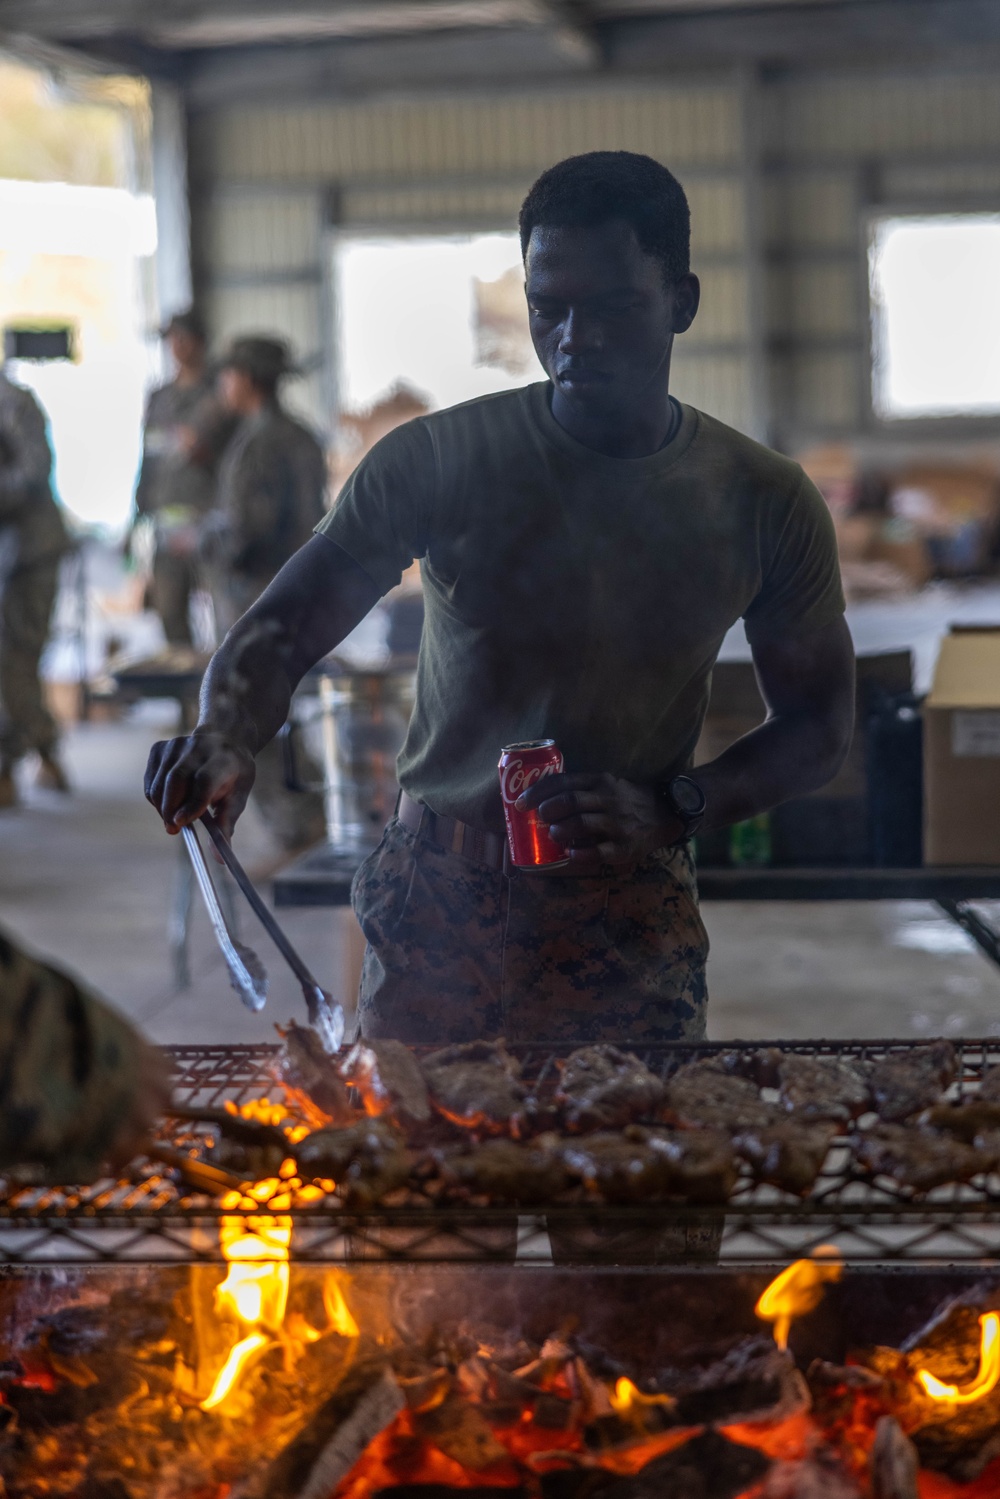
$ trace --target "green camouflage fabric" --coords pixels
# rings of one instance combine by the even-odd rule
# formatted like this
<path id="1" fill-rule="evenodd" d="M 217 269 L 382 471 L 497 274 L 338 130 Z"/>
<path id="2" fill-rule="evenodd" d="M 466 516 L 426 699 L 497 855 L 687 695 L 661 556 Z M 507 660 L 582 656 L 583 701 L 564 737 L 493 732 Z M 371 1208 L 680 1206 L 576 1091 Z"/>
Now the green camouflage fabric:
<path id="1" fill-rule="evenodd" d="M 67 535 L 51 487 L 52 454 L 47 436 L 45 415 L 31 391 L 15 384 L 0 369 L 0 589 L 4 578 L 14 571 L 56 558 L 67 549 Z"/>
<path id="2" fill-rule="evenodd" d="M 367 942 L 359 998 L 361 1035 L 441 1044 L 501 1036 L 513 1042 L 560 1045 L 599 1042 L 633 1044 L 704 1040 L 707 999 L 705 968 L 709 942 L 699 913 L 693 864 L 686 848 L 655 853 L 630 872 L 607 878 L 557 877 L 495 871 L 422 840 L 392 819 L 378 848 L 361 864 L 354 881 L 351 901 Z"/>
<path id="3" fill-rule="evenodd" d="M 0 1173 L 15 1169 L 26 1178 L 82 1182 L 94 1179 L 133 1102 L 139 1043 L 137 1033 L 107 1005 L 69 976 L 27 955 L 0 932 Z"/>
<path id="4" fill-rule="evenodd" d="M 53 559 L 28 567 L 15 569 L 0 586 L 0 765 L 9 767 L 29 751 L 52 754 L 58 741 L 58 729 L 45 703 L 39 673 L 40 660 L 48 637 L 51 616 L 58 586 L 59 560 Z"/>
<path id="5" fill-rule="evenodd" d="M 324 452 L 314 435 L 275 404 L 268 404 L 259 414 L 243 419 L 229 443 L 220 465 L 217 502 L 203 529 L 203 553 L 212 570 L 234 578 L 237 592 L 253 592 L 255 598 L 292 555 L 308 540 L 325 513 L 326 463 Z"/>

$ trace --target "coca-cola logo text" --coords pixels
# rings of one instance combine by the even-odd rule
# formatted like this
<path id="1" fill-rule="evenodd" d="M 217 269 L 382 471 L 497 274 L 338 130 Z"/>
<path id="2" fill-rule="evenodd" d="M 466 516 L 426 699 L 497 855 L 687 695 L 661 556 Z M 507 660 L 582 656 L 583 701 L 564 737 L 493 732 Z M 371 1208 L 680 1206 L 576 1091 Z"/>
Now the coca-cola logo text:
<path id="1" fill-rule="evenodd" d="M 560 764 L 552 763 L 525 767 L 523 759 L 518 758 L 510 761 L 504 766 L 500 776 L 502 798 L 506 804 L 513 804 L 522 792 L 542 778 L 557 773 L 561 768 Z"/>

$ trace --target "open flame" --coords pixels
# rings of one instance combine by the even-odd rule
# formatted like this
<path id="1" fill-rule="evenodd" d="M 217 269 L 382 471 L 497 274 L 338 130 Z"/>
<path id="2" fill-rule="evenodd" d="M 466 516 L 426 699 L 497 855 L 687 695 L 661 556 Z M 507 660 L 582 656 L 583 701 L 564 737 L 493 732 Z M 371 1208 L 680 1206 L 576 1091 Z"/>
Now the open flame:
<path id="1" fill-rule="evenodd" d="M 608 1392 L 610 1404 L 615 1413 L 626 1418 L 654 1407 L 662 1407 L 668 1409 L 677 1403 L 670 1396 L 663 1394 L 645 1394 L 629 1379 L 623 1376 L 618 1379 L 613 1389 Z"/>
<path id="2" fill-rule="evenodd" d="M 799 1260 L 792 1263 L 774 1279 L 761 1295 L 755 1307 L 755 1313 L 760 1319 L 773 1323 L 773 1335 L 778 1348 L 786 1349 L 792 1320 L 813 1310 L 821 1300 L 825 1284 L 838 1280 L 843 1273 L 843 1263 L 835 1246 L 821 1244 L 814 1252 L 817 1258 Z"/>
<path id="3" fill-rule="evenodd" d="M 977 1375 L 971 1383 L 963 1387 L 943 1383 L 925 1369 L 918 1370 L 916 1378 L 930 1399 L 957 1405 L 970 1404 L 981 1399 L 992 1392 L 1000 1382 L 1000 1315 L 992 1311 L 979 1318 L 981 1334 L 980 1367 Z"/>

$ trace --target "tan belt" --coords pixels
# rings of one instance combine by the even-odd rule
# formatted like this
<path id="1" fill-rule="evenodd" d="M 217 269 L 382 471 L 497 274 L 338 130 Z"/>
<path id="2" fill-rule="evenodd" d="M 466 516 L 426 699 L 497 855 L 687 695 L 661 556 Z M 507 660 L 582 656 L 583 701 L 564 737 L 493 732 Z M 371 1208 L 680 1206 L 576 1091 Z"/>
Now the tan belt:
<path id="1" fill-rule="evenodd" d="M 397 818 L 402 825 L 423 839 L 462 857 L 497 870 L 507 868 L 507 842 L 505 837 L 475 828 L 454 818 L 438 814 L 401 791 L 397 807 Z"/>

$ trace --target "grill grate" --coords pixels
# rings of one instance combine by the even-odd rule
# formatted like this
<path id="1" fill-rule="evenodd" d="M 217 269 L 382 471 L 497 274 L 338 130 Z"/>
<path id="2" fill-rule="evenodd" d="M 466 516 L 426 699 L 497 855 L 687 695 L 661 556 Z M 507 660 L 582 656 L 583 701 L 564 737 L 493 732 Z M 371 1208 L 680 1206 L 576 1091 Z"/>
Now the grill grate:
<path id="1" fill-rule="evenodd" d="M 615 1258 L 614 1251 L 600 1245 L 611 1234 L 686 1226 L 710 1241 L 724 1264 L 769 1264 L 808 1254 L 822 1243 L 833 1243 L 851 1263 L 968 1263 L 1000 1260 L 1000 1174 L 982 1175 L 969 1184 L 944 1186 L 917 1200 L 891 1181 L 857 1173 L 845 1144 L 835 1142 L 819 1181 L 805 1200 L 752 1180 L 746 1169 L 726 1206 L 613 1207 L 589 1205 L 558 1206 L 541 1215 L 466 1206 L 383 1208 L 364 1213 L 343 1209 L 334 1195 L 295 1207 L 282 1184 L 253 1205 L 233 1209 L 179 1184 L 175 1173 L 153 1160 L 138 1160 L 123 1177 L 80 1189 L 0 1184 L 0 1258 L 15 1263 L 219 1261 L 219 1221 L 223 1216 L 283 1214 L 293 1219 L 292 1258 L 303 1261 L 510 1261 L 546 1263 L 550 1254 L 547 1228 L 586 1237 L 588 1259 Z M 271 1071 L 276 1046 L 219 1046 L 170 1047 L 176 1101 L 199 1109 L 280 1094 Z M 831 1042 L 753 1042 L 805 1055 L 876 1058 L 921 1044 L 888 1040 Z M 1000 1064 L 1000 1039 L 956 1041 L 959 1072 L 949 1096 L 969 1091 L 989 1067 Z M 666 1075 L 693 1058 L 735 1049 L 733 1043 L 632 1048 L 654 1070 Z M 522 1061 L 525 1076 L 542 1096 L 558 1076 L 551 1048 L 510 1047 Z M 192 1143 L 188 1127 L 165 1142 L 181 1150 Z"/>

